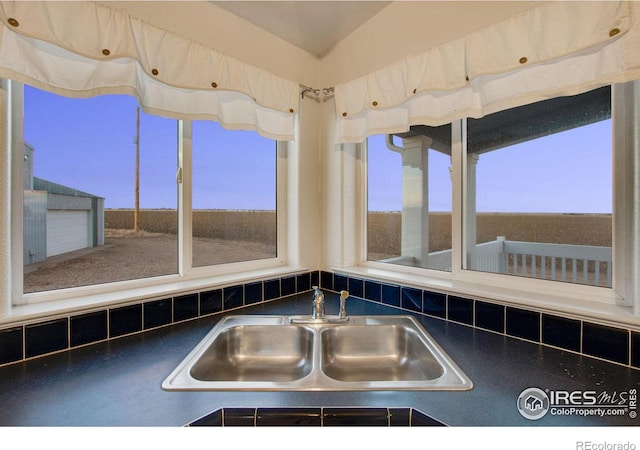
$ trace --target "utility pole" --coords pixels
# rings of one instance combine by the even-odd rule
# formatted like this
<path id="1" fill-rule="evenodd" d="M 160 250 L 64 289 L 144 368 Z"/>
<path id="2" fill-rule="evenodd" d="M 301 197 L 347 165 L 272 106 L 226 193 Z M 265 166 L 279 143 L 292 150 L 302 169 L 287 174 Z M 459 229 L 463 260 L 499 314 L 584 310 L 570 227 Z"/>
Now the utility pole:
<path id="1" fill-rule="evenodd" d="M 135 193 L 134 216 L 134 231 L 137 235 L 140 229 L 139 222 L 140 205 L 139 204 L 139 154 L 140 132 L 140 120 L 139 116 L 140 110 L 139 105 L 136 109 L 136 125 L 135 148 Z"/>

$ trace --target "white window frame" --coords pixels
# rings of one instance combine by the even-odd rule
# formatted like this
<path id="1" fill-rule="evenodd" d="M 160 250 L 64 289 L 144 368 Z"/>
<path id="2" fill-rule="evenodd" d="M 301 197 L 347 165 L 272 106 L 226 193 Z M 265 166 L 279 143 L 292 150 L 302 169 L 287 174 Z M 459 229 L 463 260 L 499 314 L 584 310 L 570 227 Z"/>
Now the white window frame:
<path id="1" fill-rule="evenodd" d="M 363 258 L 357 267 L 344 268 L 346 272 L 361 276 L 372 276 L 392 282 L 442 291 L 451 291 L 470 296 L 537 307 L 568 311 L 580 315 L 579 311 L 589 310 L 595 304 L 605 305 L 608 310 L 607 314 L 620 314 L 622 310 L 617 307 L 637 306 L 638 298 L 638 215 L 637 195 L 633 191 L 639 189 L 633 175 L 639 161 L 633 154 L 638 152 L 638 143 L 634 138 L 640 129 L 638 81 L 612 86 L 613 182 L 614 201 L 613 212 L 613 286 L 608 288 L 463 269 L 465 243 L 466 163 L 466 118 L 452 123 L 452 272 L 395 265 L 366 260 L 367 238 L 367 163 L 366 140 L 362 145 L 363 150 L 361 188 L 358 194 L 362 198 L 360 211 L 361 245 Z"/>
<path id="2" fill-rule="evenodd" d="M 277 231 L 276 257 L 270 258 L 192 268 L 192 212 L 191 208 L 192 156 L 192 124 L 190 120 L 178 120 L 177 166 L 178 194 L 178 270 L 176 274 L 52 290 L 25 294 L 23 283 L 23 260 L 22 245 L 12 245 L 11 266 L 11 306 L 19 306 L 75 299 L 77 304 L 87 304 L 120 302 L 211 286 L 218 284 L 222 285 L 271 274 L 278 274 L 287 265 L 287 200 L 287 162 L 288 142 L 276 141 L 276 211 Z M 11 242 L 23 243 L 22 195 L 23 183 L 23 130 L 24 88 L 22 83 L 7 80 L 10 103 L 9 123 L 13 133 L 10 142 L 12 158 L 11 165 L 11 213 Z"/>

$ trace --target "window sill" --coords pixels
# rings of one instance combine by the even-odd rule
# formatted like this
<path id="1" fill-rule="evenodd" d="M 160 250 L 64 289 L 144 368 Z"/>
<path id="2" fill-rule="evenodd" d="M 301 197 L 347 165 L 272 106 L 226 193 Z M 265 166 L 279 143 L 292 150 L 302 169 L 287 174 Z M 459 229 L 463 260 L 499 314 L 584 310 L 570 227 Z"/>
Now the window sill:
<path id="1" fill-rule="evenodd" d="M 493 283 L 454 280 L 453 276 L 438 278 L 422 274 L 409 273 L 374 267 L 353 266 L 344 268 L 334 268 L 334 272 L 365 279 L 370 279 L 444 293 L 470 297 L 475 299 L 547 313 L 554 313 L 581 320 L 587 319 L 592 322 L 597 322 L 604 325 L 629 327 L 640 330 L 640 317 L 634 315 L 631 307 L 602 302 L 595 294 L 592 298 L 582 295 L 573 297 L 557 293 L 537 291 L 500 286 Z"/>
<path id="2" fill-rule="evenodd" d="M 231 285 L 297 274 L 310 270 L 303 267 L 279 266 L 278 267 L 264 268 L 235 273 L 190 279 L 177 279 L 173 277 L 161 277 L 142 286 L 124 287 L 120 283 L 112 290 L 95 294 L 75 295 L 67 298 L 13 306 L 7 314 L 0 318 L 0 326 L 20 322 L 40 321 L 44 318 L 54 318 L 80 312 L 86 312 L 112 306 L 138 303 L 143 300 L 166 297 L 208 289 L 214 289 Z"/>

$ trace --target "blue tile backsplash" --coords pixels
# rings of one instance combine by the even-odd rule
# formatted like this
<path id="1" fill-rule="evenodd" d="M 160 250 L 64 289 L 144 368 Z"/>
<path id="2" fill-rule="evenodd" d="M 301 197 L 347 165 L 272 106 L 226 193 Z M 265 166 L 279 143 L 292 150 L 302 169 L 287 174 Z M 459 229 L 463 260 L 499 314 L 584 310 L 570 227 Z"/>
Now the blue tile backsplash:
<path id="1" fill-rule="evenodd" d="M 249 305 L 257 303 L 262 302 L 263 298 L 263 282 L 255 282 L 253 283 L 249 283 L 245 285 L 245 305 Z"/>
<path id="2" fill-rule="evenodd" d="M 140 304 L 111 309 L 109 311 L 109 328 L 110 332 L 109 337 L 116 337 L 134 333 L 142 330 L 142 305 Z"/>
<path id="3" fill-rule="evenodd" d="M 23 341 L 24 327 L 20 326 L 21 327 L 14 327 L 0 331 L 0 364 L 5 364 L 24 359 L 23 350 Z"/>
<path id="4" fill-rule="evenodd" d="M 579 352 L 581 348 L 581 323 L 577 320 L 542 314 L 542 341 L 546 344 L 565 349 Z"/>
<path id="5" fill-rule="evenodd" d="M 173 302 L 173 321 L 176 322 L 192 319 L 197 317 L 199 313 L 199 300 L 198 295 L 196 292 L 195 294 L 191 294 L 174 297 Z"/>
<path id="6" fill-rule="evenodd" d="M 447 426 L 414 408 L 331 407 L 240 408 L 222 408 L 214 411 L 188 424 L 189 427 L 197 427 L 246 426 L 252 427 L 271 426 L 302 426 L 325 427 L 336 426 L 340 427 L 351 426 L 369 426 L 386 427 Z"/>
<path id="7" fill-rule="evenodd" d="M 71 317 L 70 322 L 70 346 L 73 347 L 107 339 L 108 335 L 107 316 L 107 311 L 100 311 Z"/>
<path id="8" fill-rule="evenodd" d="M 271 300 L 279 298 L 281 296 L 280 292 L 280 279 L 270 280 L 264 282 L 264 300 Z"/>
<path id="9" fill-rule="evenodd" d="M 170 298 L 147 302 L 143 304 L 143 322 L 144 330 L 166 325 L 172 322 L 173 318 L 173 300 Z"/>
<path id="10" fill-rule="evenodd" d="M 0 331 L 0 365 L 9 364 L 63 350 L 123 336 L 199 317 L 226 312 L 230 310 L 310 291 L 316 284 L 328 291 L 348 290 L 351 296 L 397 308 L 399 313 L 418 314 L 455 322 L 504 335 L 587 355 L 635 368 L 640 368 L 640 332 L 497 304 L 485 299 L 465 298 L 457 295 L 398 285 L 372 279 L 364 279 L 326 271 L 314 271 L 286 277 L 253 282 L 198 292 L 186 293 L 163 299 L 148 299 L 138 303 L 51 320 L 23 325 L 13 325 Z"/>
<path id="11" fill-rule="evenodd" d="M 36 324 L 30 324 L 25 327 L 25 355 L 27 358 L 37 356 L 44 353 L 49 353 L 68 348 L 68 319 L 64 318 Z"/>
<path id="12" fill-rule="evenodd" d="M 337 292 L 344 290 L 348 290 L 349 286 L 348 285 L 348 277 L 336 274 L 334 277 L 333 290 Z"/>
<path id="13" fill-rule="evenodd" d="M 383 283 L 382 286 L 381 295 L 382 303 L 391 306 L 400 307 L 400 286 L 396 285 L 387 284 Z"/>
<path id="14" fill-rule="evenodd" d="M 232 309 L 244 306 L 244 285 L 237 285 L 235 286 L 226 287 L 223 289 L 224 303 L 224 310 Z"/>
<path id="15" fill-rule="evenodd" d="M 372 281 L 366 280 L 364 283 L 364 299 L 370 300 L 376 302 L 381 302 L 381 283 L 376 281 Z"/>
<path id="16" fill-rule="evenodd" d="M 583 323 L 582 353 L 589 355 L 609 359 L 622 364 L 629 364 L 629 331 L 597 324 Z"/>
<path id="17" fill-rule="evenodd" d="M 411 310 L 419 313 L 422 312 L 422 291 L 418 289 L 412 288 L 403 287 L 401 290 L 401 307 L 404 309 Z"/>
<path id="18" fill-rule="evenodd" d="M 473 325 L 474 313 L 474 301 L 471 299 L 454 296 L 449 296 L 448 313 L 448 320 L 469 325 Z"/>
<path id="19" fill-rule="evenodd" d="M 506 310 L 506 333 L 511 336 L 517 337 L 528 340 L 538 342 L 540 341 L 540 313 L 517 308 L 507 307 Z"/>
<path id="20" fill-rule="evenodd" d="M 493 331 L 499 333 L 504 333 L 505 327 L 505 307 L 502 305 L 498 305 L 481 301 L 475 301 L 475 326 L 482 329 Z"/>
<path id="21" fill-rule="evenodd" d="M 223 308 L 222 289 L 216 289 L 214 290 L 206 291 L 200 293 L 200 315 L 203 316 L 220 312 L 224 309 Z"/>

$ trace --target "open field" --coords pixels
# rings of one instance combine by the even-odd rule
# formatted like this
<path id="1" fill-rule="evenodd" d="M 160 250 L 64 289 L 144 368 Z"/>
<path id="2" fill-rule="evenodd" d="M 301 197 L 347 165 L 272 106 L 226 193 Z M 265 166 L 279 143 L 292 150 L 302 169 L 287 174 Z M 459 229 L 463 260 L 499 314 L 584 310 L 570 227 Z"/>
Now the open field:
<path id="1" fill-rule="evenodd" d="M 42 262 L 25 267 L 24 293 L 151 277 L 177 273 L 177 213 L 171 210 L 141 211 L 141 232 L 136 235 L 133 231 L 133 210 L 106 210 L 105 215 L 105 246 L 82 250 L 49 258 Z M 195 211 L 193 218 L 194 267 L 274 257 L 276 250 L 275 213 L 271 211 Z M 498 236 L 505 236 L 508 240 L 586 245 L 611 246 L 611 215 L 549 214 L 478 214 L 478 242 L 492 241 Z M 401 213 L 369 213 L 369 259 L 381 259 L 400 255 Z M 451 218 L 449 213 L 431 213 L 430 218 L 430 251 L 451 248 Z"/>
<path id="2" fill-rule="evenodd" d="M 193 237 L 218 238 L 227 240 L 252 241 L 275 245 L 276 239 L 276 216 L 275 211 L 252 210 L 194 210 L 192 217 Z M 142 209 L 140 213 L 140 229 L 149 232 L 167 234 L 178 234 L 178 219 L 176 210 L 152 210 Z M 106 209 L 105 214 L 105 229 L 130 230 L 134 229 L 134 212 L 130 209 Z"/>
<path id="3" fill-rule="evenodd" d="M 611 247 L 612 238 L 612 216 L 605 214 L 556 214 L 508 213 L 478 213 L 477 218 L 477 243 L 489 242 L 495 240 L 497 236 L 504 236 L 507 240 L 516 241 Z M 368 217 L 368 252 L 370 259 L 383 259 L 400 255 L 401 237 L 401 212 L 369 212 Z M 451 248 L 451 213 L 429 213 L 429 237 L 430 251 L 438 251 Z"/>
<path id="4" fill-rule="evenodd" d="M 49 258 L 42 262 L 25 267 L 24 286 L 25 293 L 112 282 L 151 277 L 177 273 L 177 238 L 176 234 L 141 232 L 137 235 L 131 230 L 115 230 L 107 229 L 105 233 L 105 245 L 97 248 L 81 250 Z M 209 265 L 275 257 L 275 245 L 246 241 L 235 241 L 211 238 L 194 238 L 194 266 Z"/>

